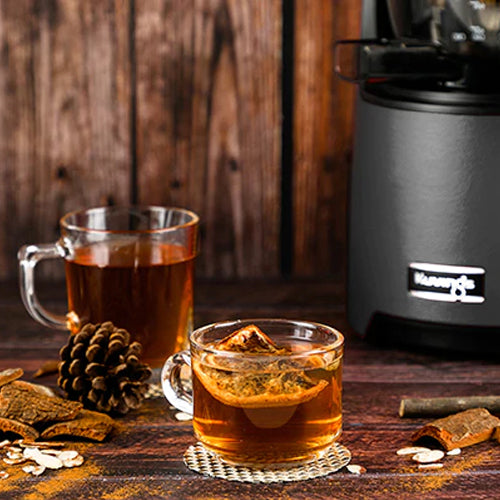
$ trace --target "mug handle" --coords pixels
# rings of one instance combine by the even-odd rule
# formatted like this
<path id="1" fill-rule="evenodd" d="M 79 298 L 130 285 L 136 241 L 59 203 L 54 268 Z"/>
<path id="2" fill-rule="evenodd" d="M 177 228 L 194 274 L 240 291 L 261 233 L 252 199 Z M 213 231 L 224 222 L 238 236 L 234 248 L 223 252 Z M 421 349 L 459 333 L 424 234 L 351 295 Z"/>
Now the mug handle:
<path id="1" fill-rule="evenodd" d="M 191 382 L 191 377 L 183 376 L 182 369 L 187 367 L 191 373 L 191 359 L 189 351 L 182 351 L 173 355 L 167 359 L 162 370 L 161 377 L 162 388 L 166 398 L 170 404 L 179 410 L 193 416 L 193 402 Z"/>
<path id="2" fill-rule="evenodd" d="M 30 245 L 22 246 L 18 253 L 20 277 L 20 289 L 22 300 L 29 314 L 36 320 L 42 324 L 49 327 L 62 330 L 68 330 L 68 316 L 54 314 L 46 310 L 40 303 L 35 292 L 35 267 L 38 262 L 42 260 L 59 258 L 64 257 L 64 253 L 61 247 L 56 243 Z"/>

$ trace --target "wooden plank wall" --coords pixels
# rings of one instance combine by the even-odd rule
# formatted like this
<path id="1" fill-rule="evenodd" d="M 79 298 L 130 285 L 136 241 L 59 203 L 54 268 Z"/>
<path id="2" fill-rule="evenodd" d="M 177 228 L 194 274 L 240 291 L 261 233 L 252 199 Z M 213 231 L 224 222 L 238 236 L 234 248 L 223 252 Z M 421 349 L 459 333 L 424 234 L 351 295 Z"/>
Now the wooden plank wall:
<path id="1" fill-rule="evenodd" d="M 334 80 L 331 48 L 335 38 L 357 37 L 360 0 L 69 0 L 0 0 L 0 279 L 14 278 L 17 273 L 16 253 L 20 244 L 56 240 L 58 218 L 69 210 L 105 204 L 148 203 L 181 205 L 199 212 L 203 221 L 202 253 L 199 260 L 199 275 L 211 278 L 277 278 L 285 272 L 297 276 L 331 276 L 340 282 L 344 266 L 346 187 L 351 148 L 353 89 Z M 293 123 L 293 134 L 282 143 L 283 131 Z M 282 55 L 291 43 L 295 49 L 290 61 Z M 61 266 L 47 270 L 51 277 L 61 276 Z M 283 95 L 283 89 L 294 92 L 291 100 Z M 290 266 L 283 265 L 284 254 Z"/>

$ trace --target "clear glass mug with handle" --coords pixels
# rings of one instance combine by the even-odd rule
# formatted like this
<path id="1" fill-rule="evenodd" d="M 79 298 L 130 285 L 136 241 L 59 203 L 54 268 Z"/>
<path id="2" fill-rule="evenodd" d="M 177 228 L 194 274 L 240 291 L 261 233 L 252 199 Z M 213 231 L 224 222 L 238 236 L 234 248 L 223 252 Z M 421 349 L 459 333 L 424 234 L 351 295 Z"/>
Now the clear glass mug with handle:
<path id="1" fill-rule="evenodd" d="M 194 261 L 197 249 L 198 216 L 192 212 L 178 208 L 148 206 L 133 207 L 100 207 L 69 213 L 60 220 L 60 239 L 54 243 L 22 246 L 18 254 L 20 269 L 20 290 L 25 307 L 32 317 L 44 325 L 58 329 L 69 329 L 73 333 L 86 323 L 100 323 L 111 320 L 117 327 L 127 329 L 135 340 L 140 341 L 143 347 L 143 359 L 153 367 L 160 367 L 166 358 L 186 346 L 188 336 L 192 329 L 193 285 Z M 39 261 L 56 258 L 64 258 L 69 313 L 65 316 L 54 314 L 43 307 L 37 297 L 35 289 L 35 268 Z"/>
<path id="2" fill-rule="evenodd" d="M 167 359 L 161 375 L 162 387 L 168 401 L 178 409 L 192 415 L 195 435 L 206 448 L 228 462 L 235 464 L 293 464 L 312 460 L 326 451 L 341 434 L 342 420 L 341 397 L 342 377 L 343 335 L 331 327 L 311 322 L 279 319 L 254 319 L 222 322 L 198 328 L 190 336 L 190 350 L 178 353 Z M 266 352 L 259 347 L 259 352 L 227 350 L 228 338 L 237 339 L 237 334 L 244 344 L 274 345 L 278 347 Z"/>

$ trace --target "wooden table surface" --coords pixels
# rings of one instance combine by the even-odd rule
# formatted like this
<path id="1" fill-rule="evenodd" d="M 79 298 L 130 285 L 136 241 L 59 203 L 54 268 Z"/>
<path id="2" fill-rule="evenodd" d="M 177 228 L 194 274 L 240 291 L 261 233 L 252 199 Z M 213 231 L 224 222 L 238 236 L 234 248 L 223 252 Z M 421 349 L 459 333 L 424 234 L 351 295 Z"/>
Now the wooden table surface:
<path id="1" fill-rule="evenodd" d="M 399 419 L 398 414 L 399 401 L 403 396 L 424 397 L 454 395 L 500 394 L 500 365 L 493 360 L 466 359 L 436 354 L 375 347 L 358 338 L 347 326 L 342 305 L 342 291 L 327 283 L 223 284 L 200 283 L 197 288 L 195 321 L 197 326 L 217 320 L 246 317 L 283 317 L 313 320 L 330 324 L 344 331 L 346 337 L 343 394 L 344 429 L 341 441 L 352 453 L 352 463 L 364 466 L 368 471 L 359 477 L 344 470 L 326 477 L 308 481 L 265 485 L 232 482 L 204 477 L 187 469 L 183 463 L 182 456 L 187 447 L 194 442 L 190 423 L 175 422 L 164 398 L 148 400 L 140 410 L 120 420 L 118 431 L 106 442 L 97 444 L 89 443 L 71 445 L 82 451 L 87 461 L 81 468 L 47 472 L 38 478 L 27 475 L 12 467 L 0 467 L 12 473 L 8 479 L 0 479 L 0 498 L 55 499 L 91 498 L 254 499 L 313 499 L 317 498 L 362 499 L 382 498 L 491 499 L 500 498 L 500 444 L 491 442 L 465 448 L 458 457 L 447 457 L 441 470 L 421 471 L 407 459 L 396 456 L 396 450 L 409 444 L 410 434 L 428 420 L 420 419 Z M 65 341 L 65 332 L 53 332 L 36 324 L 24 311 L 15 284 L 2 286 L 0 300 L 0 368 L 21 366 L 25 371 L 27 380 L 43 361 L 56 358 L 58 350 Z M 63 308 L 62 286 L 53 285 L 46 291 L 44 304 Z M 48 385 L 54 385 L 54 376 L 39 380 Z"/>

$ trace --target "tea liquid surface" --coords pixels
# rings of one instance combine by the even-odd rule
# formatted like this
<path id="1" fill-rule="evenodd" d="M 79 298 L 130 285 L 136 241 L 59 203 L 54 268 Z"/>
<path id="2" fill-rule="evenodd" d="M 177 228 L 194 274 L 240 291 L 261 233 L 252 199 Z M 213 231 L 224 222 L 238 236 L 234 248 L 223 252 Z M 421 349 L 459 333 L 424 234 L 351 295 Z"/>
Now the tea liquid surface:
<path id="1" fill-rule="evenodd" d="M 269 385 L 269 378 L 282 379 L 296 385 L 298 390 L 273 394 L 265 393 L 260 404 L 257 397 L 251 396 L 251 387 L 247 385 L 242 387 L 240 400 L 235 397 L 237 390 L 226 398 L 221 391 L 222 384 L 215 377 L 211 382 L 206 375 L 214 370 L 207 357 L 207 365 L 202 361 L 195 362 L 193 373 L 194 409 L 193 425 L 195 433 L 205 446 L 221 455 L 229 462 L 244 463 L 269 463 L 306 460 L 331 445 L 341 432 L 341 360 L 337 359 L 331 366 L 324 366 L 307 369 L 286 367 L 286 361 L 280 362 L 280 370 L 273 372 L 274 368 L 257 373 L 247 372 L 249 384 L 259 384 L 259 373 L 264 374 L 265 383 L 272 387 L 284 387 L 282 382 Z M 310 343 L 298 341 L 296 345 L 286 346 L 297 352 L 314 348 Z M 306 380 L 307 384 L 300 387 L 301 382 Z"/>
<path id="2" fill-rule="evenodd" d="M 143 344 L 143 360 L 155 367 L 160 366 L 170 354 L 185 347 L 188 330 L 192 322 L 193 280 L 193 256 L 188 256 L 185 248 L 181 246 L 144 241 L 134 241 L 126 239 L 99 243 L 75 249 L 74 259 L 65 261 L 69 311 L 74 311 L 80 319 L 81 324 L 111 321 L 118 327 L 127 329 L 135 339 Z"/>

